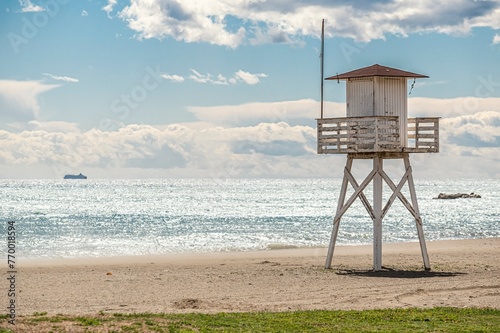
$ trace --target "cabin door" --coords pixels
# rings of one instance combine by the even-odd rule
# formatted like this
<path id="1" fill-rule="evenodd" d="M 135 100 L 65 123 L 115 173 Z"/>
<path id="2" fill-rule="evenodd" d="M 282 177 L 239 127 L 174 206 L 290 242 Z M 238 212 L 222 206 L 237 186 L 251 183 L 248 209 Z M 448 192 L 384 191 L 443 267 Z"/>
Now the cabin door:
<path id="1" fill-rule="evenodd" d="M 347 81 L 346 87 L 347 117 L 374 116 L 374 82 L 373 78 L 354 78 Z"/>
<path id="2" fill-rule="evenodd" d="M 382 77 L 380 82 L 381 92 L 377 97 L 376 115 L 385 116 L 397 116 L 399 120 L 399 127 L 400 141 L 403 148 L 406 145 L 407 135 L 407 82 L 406 78 L 392 77 Z"/>

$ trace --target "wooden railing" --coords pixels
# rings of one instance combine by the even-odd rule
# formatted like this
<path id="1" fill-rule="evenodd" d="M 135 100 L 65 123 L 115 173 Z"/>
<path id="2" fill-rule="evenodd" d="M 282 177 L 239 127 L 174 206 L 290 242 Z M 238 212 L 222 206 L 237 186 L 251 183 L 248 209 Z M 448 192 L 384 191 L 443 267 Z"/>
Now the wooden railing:
<path id="1" fill-rule="evenodd" d="M 374 117 L 355 117 L 333 118 L 323 118 L 317 120 L 318 140 L 318 154 L 327 154 L 363 153 L 384 152 L 439 152 L 439 118 L 414 118 L 408 119 L 408 137 L 409 141 L 405 144 L 401 143 L 398 117 L 394 116 L 376 116 Z"/>
<path id="2" fill-rule="evenodd" d="M 435 117 L 429 117 L 425 118 L 408 118 L 408 136 L 410 149 L 414 149 L 419 151 L 423 150 L 423 152 L 431 152 L 435 153 L 439 152 L 439 118 Z"/>

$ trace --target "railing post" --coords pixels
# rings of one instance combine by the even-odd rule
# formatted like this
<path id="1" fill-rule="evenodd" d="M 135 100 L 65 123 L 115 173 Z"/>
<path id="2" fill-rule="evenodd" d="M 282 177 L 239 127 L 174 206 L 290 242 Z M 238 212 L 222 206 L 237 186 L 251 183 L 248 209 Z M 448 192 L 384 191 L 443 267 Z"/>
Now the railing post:
<path id="1" fill-rule="evenodd" d="M 337 143 L 337 149 L 340 153 L 341 146 L 339 145 L 341 144 L 340 137 L 340 132 L 341 134 L 340 128 L 340 124 L 338 121 L 336 124 Z"/>
<path id="2" fill-rule="evenodd" d="M 436 153 L 439 152 L 439 118 L 435 118 L 434 126 L 435 126 L 434 134 L 435 136 L 434 140 L 435 146 L 435 151 Z"/>

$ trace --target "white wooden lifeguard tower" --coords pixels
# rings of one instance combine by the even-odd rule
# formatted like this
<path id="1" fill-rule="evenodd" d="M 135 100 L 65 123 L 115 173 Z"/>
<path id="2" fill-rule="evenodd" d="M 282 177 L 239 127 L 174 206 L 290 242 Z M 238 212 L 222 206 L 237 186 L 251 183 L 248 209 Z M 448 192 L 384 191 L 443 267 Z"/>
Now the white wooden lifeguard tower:
<path id="1" fill-rule="evenodd" d="M 373 267 L 375 271 L 382 269 L 382 220 L 397 197 L 415 219 L 425 270 L 430 270 L 430 265 L 423 232 L 422 219 L 419 211 L 409 156 L 410 153 L 437 153 L 439 149 L 439 117 L 408 118 L 407 101 L 407 79 L 427 78 L 427 76 L 375 64 L 374 65 L 329 77 L 324 80 L 346 80 L 346 117 L 338 118 L 323 118 L 323 109 L 317 122 L 318 154 L 347 154 L 347 162 L 345 167 L 339 200 L 333 224 L 325 267 L 330 269 L 341 218 L 358 197 L 373 220 Z M 383 164 L 384 159 L 403 159 L 405 171 L 399 183 L 394 183 L 384 171 Z M 373 159 L 373 169 L 360 184 L 351 173 L 353 161 L 360 159 Z M 393 192 L 383 207 L 383 191 L 384 181 Z M 371 203 L 363 192 L 372 181 L 373 183 L 373 202 Z M 407 182 L 411 200 L 407 199 L 401 191 Z M 349 183 L 355 191 L 345 200 Z"/>

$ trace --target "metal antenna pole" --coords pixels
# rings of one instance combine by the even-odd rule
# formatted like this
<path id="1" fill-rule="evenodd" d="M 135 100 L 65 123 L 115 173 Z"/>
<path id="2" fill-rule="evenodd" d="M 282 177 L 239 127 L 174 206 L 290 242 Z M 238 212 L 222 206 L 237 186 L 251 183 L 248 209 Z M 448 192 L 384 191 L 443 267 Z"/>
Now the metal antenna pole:
<path id="1" fill-rule="evenodd" d="M 324 86 L 323 88 L 324 82 L 324 22 L 325 20 L 323 18 L 322 23 L 321 42 L 321 56 L 320 54 L 321 60 L 321 111 L 320 118 L 323 119 L 323 104 Z"/>

